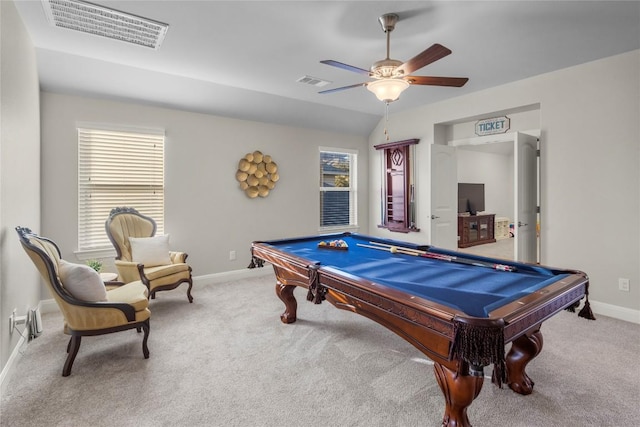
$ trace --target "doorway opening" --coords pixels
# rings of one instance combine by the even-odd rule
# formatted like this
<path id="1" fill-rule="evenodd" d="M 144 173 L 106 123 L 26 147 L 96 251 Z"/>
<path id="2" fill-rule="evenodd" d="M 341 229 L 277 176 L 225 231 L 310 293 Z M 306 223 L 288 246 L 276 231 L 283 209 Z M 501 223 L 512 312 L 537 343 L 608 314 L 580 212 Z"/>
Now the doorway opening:
<path id="1" fill-rule="evenodd" d="M 528 133 L 516 132 L 505 134 L 451 141 L 448 145 L 456 147 L 457 171 L 457 182 L 483 183 L 485 190 L 485 210 L 479 214 L 493 216 L 494 221 L 493 228 L 494 237 L 469 247 L 469 243 L 461 244 L 465 236 L 458 236 L 458 251 L 491 257 L 536 263 L 540 261 L 540 207 L 539 130 Z M 459 217 L 458 221 L 470 221 Z"/>

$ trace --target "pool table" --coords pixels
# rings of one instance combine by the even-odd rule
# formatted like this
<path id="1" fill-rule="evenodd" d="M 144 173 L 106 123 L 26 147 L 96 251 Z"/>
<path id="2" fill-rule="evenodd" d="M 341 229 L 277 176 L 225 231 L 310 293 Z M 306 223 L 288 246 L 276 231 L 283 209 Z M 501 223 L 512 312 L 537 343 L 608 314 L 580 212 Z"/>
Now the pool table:
<path id="1" fill-rule="evenodd" d="M 484 379 L 484 366 L 493 365 L 492 381 L 500 387 L 504 383 L 517 393 L 531 394 L 534 383 L 525 372 L 525 367 L 542 349 L 541 323 L 563 309 L 574 310 L 588 293 L 588 278 L 583 272 L 476 256 L 434 247 L 350 233 L 337 233 L 325 235 L 252 242 L 252 256 L 260 263 L 264 260 L 273 266 L 276 277 L 276 293 L 286 306 L 280 320 L 285 323 L 296 322 L 297 302 L 293 292 L 296 287 L 307 288 L 307 300 L 319 304 L 325 299 L 336 307 L 363 315 L 391 330 L 412 344 L 433 361 L 436 379 L 446 399 L 443 426 L 470 426 L 466 410 L 480 392 Z M 580 313 L 581 317 L 593 318 L 587 300 Z M 511 342 L 510 351 L 505 356 L 505 346 Z"/>

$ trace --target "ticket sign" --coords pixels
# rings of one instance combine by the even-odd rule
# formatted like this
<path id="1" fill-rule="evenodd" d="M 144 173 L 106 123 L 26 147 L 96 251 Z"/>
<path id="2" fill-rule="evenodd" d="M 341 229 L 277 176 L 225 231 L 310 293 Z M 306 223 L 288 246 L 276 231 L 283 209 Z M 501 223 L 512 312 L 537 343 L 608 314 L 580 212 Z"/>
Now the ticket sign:
<path id="1" fill-rule="evenodd" d="M 500 117 L 491 118 L 478 121 L 475 126 L 475 131 L 476 135 L 481 136 L 495 134 L 504 133 L 508 131 L 510 127 L 510 119 L 505 116 Z"/>

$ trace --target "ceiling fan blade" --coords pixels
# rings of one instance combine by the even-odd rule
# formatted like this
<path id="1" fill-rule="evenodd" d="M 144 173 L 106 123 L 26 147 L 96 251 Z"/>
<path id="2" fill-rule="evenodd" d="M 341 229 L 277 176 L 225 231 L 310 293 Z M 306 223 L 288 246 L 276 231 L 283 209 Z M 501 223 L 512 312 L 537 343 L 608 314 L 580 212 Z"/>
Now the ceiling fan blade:
<path id="1" fill-rule="evenodd" d="M 321 63 L 332 66 L 340 68 L 345 70 L 350 71 L 369 76 L 370 72 L 367 70 L 357 67 L 342 63 L 337 61 L 331 60 L 322 60 Z"/>
<path id="2" fill-rule="evenodd" d="M 324 90 L 317 93 L 322 94 L 323 94 L 336 92 L 348 89 L 367 85 L 366 81 L 365 83 L 360 83 L 347 86 L 340 87 L 332 89 Z"/>
<path id="3" fill-rule="evenodd" d="M 440 59 L 452 53 L 448 48 L 436 43 L 413 58 L 400 65 L 396 71 L 402 71 L 404 75 L 408 75 L 419 69 Z"/>
<path id="4" fill-rule="evenodd" d="M 443 77 L 421 76 L 408 76 L 403 78 L 411 84 L 420 85 L 447 86 L 456 87 L 461 87 L 466 84 L 469 79 L 468 78 L 452 77 Z"/>

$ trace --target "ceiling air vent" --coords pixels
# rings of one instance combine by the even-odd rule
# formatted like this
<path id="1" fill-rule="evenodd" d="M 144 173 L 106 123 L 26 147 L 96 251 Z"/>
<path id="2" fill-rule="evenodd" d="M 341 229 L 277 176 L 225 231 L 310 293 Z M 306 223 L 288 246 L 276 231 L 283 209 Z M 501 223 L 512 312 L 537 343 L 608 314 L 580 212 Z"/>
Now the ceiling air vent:
<path id="1" fill-rule="evenodd" d="M 50 23 L 55 26 L 109 38 L 155 49 L 159 48 L 168 30 L 169 25 L 159 22 L 78 0 L 42 0 L 45 12 Z"/>
<path id="2" fill-rule="evenodd" d="M 332 82 L 309 76 L 303 76 L 296 81 L 298 82 L 318 87 L 322 87 Z"/>

